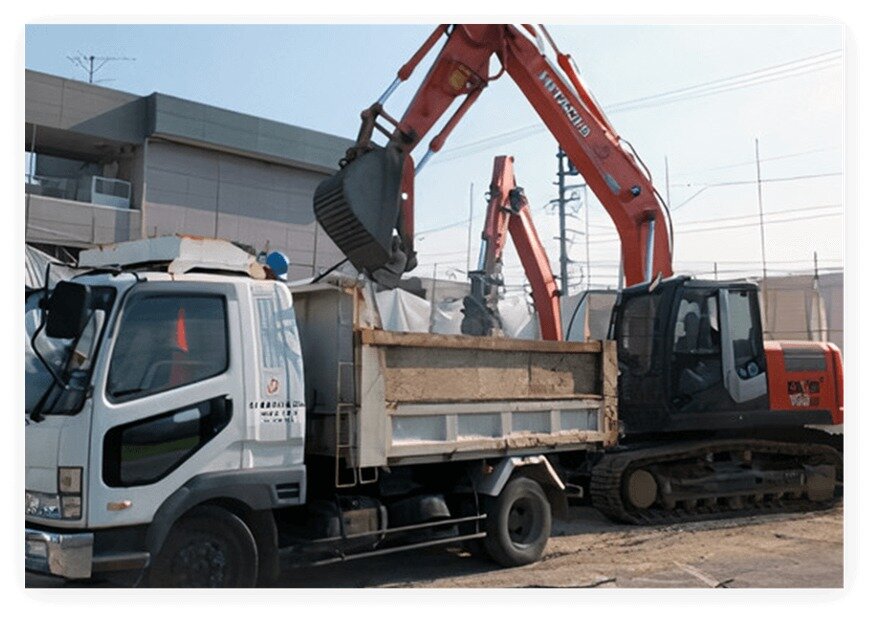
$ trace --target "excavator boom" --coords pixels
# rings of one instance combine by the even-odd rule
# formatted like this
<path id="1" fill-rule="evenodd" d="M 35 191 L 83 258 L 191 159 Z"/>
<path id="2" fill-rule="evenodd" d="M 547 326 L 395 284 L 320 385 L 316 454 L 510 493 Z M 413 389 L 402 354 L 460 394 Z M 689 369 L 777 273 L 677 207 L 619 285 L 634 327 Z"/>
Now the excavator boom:
<path id="1" fill-rule="evenodd" d="M 534 305 L 539 320 L 541 337 L 545 340 L 563 340 L 560 306 L 560 293 L 543 245 L 534 226 L 528 202 L 522 188 L 516 185 L 512 156 L 496 156 L 494 162 L 488 206 L 482 237 L 482 242 L 477 270 L 470 272 L 470 293 L 464 299 L 464 318 L 460 328 L 464 334 L 487 335 L 500 325 L 497 307 L 497 289 L 501 282 L 502 255 L 509 235 L 517 250 L 526 276 L 531 286 Z"/>
<path id="2" fill-rule="evenodd" d="M 362 113 L 363 120 L 356 144 L 348 151 L 339 172 L 317 187 L 314 202 L 316 216 L 323 228 L 355 266 L 384 281 L 397 277 L 416 266 L 413 222 L 414 176 L 440 148 L 454 127 L 483 92 L 489 82 L 505 73 L 515 82 L 611 216 L 621 239 L 624 274 L 627 286 L 672 275 L 671 238 L 666 210 L 641 163 L 626 148 L 572 68 L 568 55 L 560 53 L 542 27 L 501 24 L 468 25 L 440 25 L 408 63 L 401 68 L 394 83 L 376 103 Z M 409 77 L 425 54 L 445 36 L 445 42 L 404 115 L 397 121 L 384 111 L 384 104 L 397 85 Z M 442 129 L 431 141 L 427 152 L 415 168 L 411 153 L 458 97 L 464 99 Z M 546 39 L 557 54 L 557 65 L 546 56 Z M 388 139 L 383 147 L 372 142 L 376 130 Z M 493 58 L 501 66 L 495 74 L 489 74 Z"/>

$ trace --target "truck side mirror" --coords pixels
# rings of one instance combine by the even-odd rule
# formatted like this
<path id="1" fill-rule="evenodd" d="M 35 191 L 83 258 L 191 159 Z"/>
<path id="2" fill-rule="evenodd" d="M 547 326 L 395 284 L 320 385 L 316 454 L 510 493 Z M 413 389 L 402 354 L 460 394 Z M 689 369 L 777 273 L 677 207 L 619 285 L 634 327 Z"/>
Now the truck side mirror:
<path id="1" fill-rule="evenodd" d="M 46 332 L 49 337 L 64 339 L 73 339 L 80 335 L 88 321 L 91 305 L 91 291 L 89 287 L 81 284 L 64 281 L 56 285 L 46 304 Z"/>

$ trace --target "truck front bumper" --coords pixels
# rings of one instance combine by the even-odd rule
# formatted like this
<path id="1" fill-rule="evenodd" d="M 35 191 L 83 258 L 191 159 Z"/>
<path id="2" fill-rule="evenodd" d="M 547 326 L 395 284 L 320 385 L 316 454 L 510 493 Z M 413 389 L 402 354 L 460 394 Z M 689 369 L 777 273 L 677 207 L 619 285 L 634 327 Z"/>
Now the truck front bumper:
<path id="1" fill-rule="evenodd" d="M 112 543 L 113 538 L 107 538 L 106 530 L 73 532 L 69 533 L 43 529 L 25 528 L 25 569 L 32 572 L 70 579 L 90 579 L 93 575 L 117 572 L 141 571 L 149 566 L 150 560 L 150 553 L 144 550 L 118 551 L 119 543 Z"/>
<path id="2" fill-rule="evenodd" d="M 31 571 L 58 576 L 69 579 L 86 579 L 91 577 L 92 571 L 94 534 L 89 532 L 63 533 L 25 528 L 25 568 Z"/>

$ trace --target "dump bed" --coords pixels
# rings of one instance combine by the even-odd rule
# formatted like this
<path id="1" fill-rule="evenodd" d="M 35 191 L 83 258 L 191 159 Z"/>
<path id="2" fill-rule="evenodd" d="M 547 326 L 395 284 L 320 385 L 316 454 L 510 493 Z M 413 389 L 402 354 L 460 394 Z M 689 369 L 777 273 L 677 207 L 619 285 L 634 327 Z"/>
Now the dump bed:
<path id="1" fill-rule="evenodd" d="M 617 441 L 616 354 L 613 341 L 577 343 L 382 331 L 370 286 L 350 285 L 314 285 L 293 289 L 304 359 L 308 417 L 307 454 L 341 457 L 360 468 L 596 448 Z"/>

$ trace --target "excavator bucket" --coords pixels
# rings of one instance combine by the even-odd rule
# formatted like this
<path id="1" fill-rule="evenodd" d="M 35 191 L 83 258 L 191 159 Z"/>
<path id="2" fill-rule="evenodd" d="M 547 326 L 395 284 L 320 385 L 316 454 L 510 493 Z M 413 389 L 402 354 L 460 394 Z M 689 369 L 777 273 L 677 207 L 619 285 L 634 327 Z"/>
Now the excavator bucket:
<path id="1" fill-rule="evenodd" d="M 386 267 L 390 268 L 397 260 L 397 244 L 392 235 L 398 219 L 404 156 L 398 149 L 377 147 L 351 161 L 333 176 L 321 182 L 315 191 L 314 200 L 314 212 L 319 223 L 336 245 L 357 269 L 371 274 Z"/>

